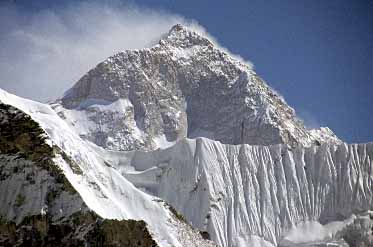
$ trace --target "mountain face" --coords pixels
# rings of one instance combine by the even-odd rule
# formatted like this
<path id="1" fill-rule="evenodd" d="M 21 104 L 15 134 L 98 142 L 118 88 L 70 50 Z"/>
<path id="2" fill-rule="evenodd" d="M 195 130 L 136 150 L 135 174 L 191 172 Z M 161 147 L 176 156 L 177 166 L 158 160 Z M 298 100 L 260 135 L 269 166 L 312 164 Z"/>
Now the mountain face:
<path id="1" fill-rule="evenodd" d="M 329 243 L 338 246 L 373 246 L 373 212 L 373 144 L 345 144 L 327 128 L 308 130 L 296 116 L 295 111 L 253 71 L 252 67 L 227 53 L 203 36 L 180 25 L 176 25 L 154 47 L 138 50 L 124 51 L 105 60 L 81 78 L 63 97 L 48 105 L 26 100 L 0 90 L 0 245 L 40 246 L 55 245 L 80 246 L 219 246 L 234 247 L 257 246 L 324 246 Z"/>
<path id="2" fill-rule="evenodd" d="M 267 145 L 284 143 L 293 146 L 302 145 L 306 146 L 327 141 L 340 142 L 332 132 L 326 129 L 320 130 L 324 135 L 315 135 L 306 129 L 302 123 L 296 118 L 294 110 L 255 73 L 251 67 L 215 47 L 213 43 L 196 33 L 176 24 L 158 44 L 149 49 L 124 51 L 109 58 L 90 71 L 73 86 L 55 107 L 57 112 L 66 119 L 84 139 L 91 141 L 102 147 L 114 150 L 130 150 L 137 149 L 152 150 L 166 145 L 170 145 L 183 138 L 203 137 L 229 144 Z"/>

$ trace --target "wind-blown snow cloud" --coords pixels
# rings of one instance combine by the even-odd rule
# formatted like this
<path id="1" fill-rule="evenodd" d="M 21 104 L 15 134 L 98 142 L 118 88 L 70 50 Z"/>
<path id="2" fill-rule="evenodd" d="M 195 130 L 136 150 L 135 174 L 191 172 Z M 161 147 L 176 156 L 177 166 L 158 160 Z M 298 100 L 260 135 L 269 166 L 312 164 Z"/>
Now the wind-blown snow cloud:
<path id="1" fill-rule="evenodd" d="M 308 111 L 304 109 L 299 109 L 301 110 L 297 111 L 297 115 L 301 118 L 303 122 L 308 129 L 317 129 L 321 127 L 322 127 L 322 125 L 313 114 Z"/>
<path id="2" fill-rule="evenodd" d="M 84 74 L 98 63 L 107 57 L 122 50 L 147 47 L 158 41 L 159 37 L 170 29 L 173 24 L 190 22 L 175 14 L 141 8 L 131 5 L 92 3 L 86 2 L 67 6 L 58 10 L 45 10 L 34 13 L 29 13 L 14 6 L 0 4 L 0 87 L 21 96 L 41 101 L 51 100 L 57 98 Z M 197 23 L 192 25 L 198 27 Z"/>
<path id="3" fill-rule="evenodd" d="M 83 2 L 67 5 L 61 9 L 47 9 L 32 13 L 8 4 L 0 4 L 0 88 L 23 97 L 45 102 L 59 97 L 90 69 L 106 58 L 122 50 L 148 47 L 154 44 L 176 23 L 181 23 L 207 37 L 221 49 L 229 53 L 225 48 L 221 47 L 215 39 L 201 26 L 195 20 L 188 20 L 179 15 L 159 10 L 151 10 L 128 3 L 124 4 L 119 1 L 113 0 L 105 3 L 92 1 Z M 239 56 L 230 53 L 229 54 L 251 66 L 253 65 Z"/>

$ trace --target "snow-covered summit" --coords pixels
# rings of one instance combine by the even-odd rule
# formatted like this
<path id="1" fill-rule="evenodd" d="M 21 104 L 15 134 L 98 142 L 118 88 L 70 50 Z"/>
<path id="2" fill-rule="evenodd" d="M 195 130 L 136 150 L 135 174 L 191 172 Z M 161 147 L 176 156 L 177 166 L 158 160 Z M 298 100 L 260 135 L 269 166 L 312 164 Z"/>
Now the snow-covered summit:
<path id="1" fill-rule="evenodd" d="M 200 35 L 196 32 L 191 30 L 184 26 L 180 24 L 176 24 L 171 28 L 169 32 L 165 37 L 165 38 L 160 40 L 159 44 L 163 45 L 166 43 L 175 47 L 182 48 L 189 48 L 196 45 L 199 46 L 213 46 L 213 42 L 212 42 L 207 38 L 204 37 Z"/>
<path id="2" fill-rule="evenodd" d="M 99 64 L 80 79 L 65 95 L 62 100 L 53 106 L 58 113 L 86 139 L 106 148 L 117 150 L 126 150 L 141 149 L 150 150 L 169 145 L 184 137 L 204 137 L 230 144 L 241 144 L 266 145 L 284 143 L 294 146 L 301 145 L 306 146 L 331 140 L 336 143 L 340 142 L 338 138 L 330 138 L 326 135 L 312 135 L 297 118 L 293 109 L 252 70 L 251 66 L 222 50 L 207 38 L 179 24 L 173 27 L 154 47 L 138 50 L 129 50 L 116 54 Z"/>
<path id="3" fill-rule="evenodd" d="M 150 150 L 169 145 L 184 137 L 204 137 L 230 144 L 246 143 L 256 145 L 266 145 L 284 143 L 294 146 L 299 145 L 306 146 L 331 140 L 338 143 L 338 139 L 325 138 L 319 135 L 312 135 L 296 117 L 294 110 L 286 104 L 285 100 L 273 90 L 253 71 L 251 67 L 222 50 L 200 34 L 181 25 L 176 25 L 154 47 L 138 50 L 130 50 L 119 53 L 99 64 L 80 79 L 53 108 L 77 130 L 82 137 L 103 147 L 118 150 L 146 149 Z"/>

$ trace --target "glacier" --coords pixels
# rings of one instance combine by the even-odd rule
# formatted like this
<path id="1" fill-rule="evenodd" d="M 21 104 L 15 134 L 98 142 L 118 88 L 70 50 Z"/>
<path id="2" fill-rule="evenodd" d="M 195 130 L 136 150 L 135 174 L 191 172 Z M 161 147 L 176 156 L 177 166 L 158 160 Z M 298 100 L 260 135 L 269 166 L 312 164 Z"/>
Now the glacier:
<path id="1" fill-rule="evenodd" d="M 304 148 L 290 148 L 286 145 L 259 146 L 241 145 L 227 145 L 204 138 L 198 138 L 193 140 L 185 139 L 168 149 L 149 152 L 136 152 L 130 163 L 138 173 L 128 172 L 119 165 L 122 174 L 139 187 L 145 187 L 158 196 L 167 200 L 185 215 L 194 227 L 208 231 L 219 246 L 247 246 L 251 237 L 259 237 L 276 246 L 280 243 L 283 235 L 293 227 L 303 222 L 312 221 L 319 222 L 323 224 L 347 218 L 354 214 L 358 214 L 372 209 L 372 195 L 373 143 L 363 144 L 348 144 L 334 145 L 326 144 Z M 151 173 L 159 183 L 147 186 L 141 183 Z M 158 173 L 154 172 L 157 168 L 162 170 Z"/>

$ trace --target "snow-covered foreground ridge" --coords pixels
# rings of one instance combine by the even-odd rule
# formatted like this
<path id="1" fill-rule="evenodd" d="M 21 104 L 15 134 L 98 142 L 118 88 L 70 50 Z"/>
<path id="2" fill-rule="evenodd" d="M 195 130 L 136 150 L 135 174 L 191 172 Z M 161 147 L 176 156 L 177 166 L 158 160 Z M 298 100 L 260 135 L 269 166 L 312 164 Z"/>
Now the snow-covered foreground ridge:
<path id="1" fill-rule="evenodd" d="M 202 239 L 199 233 L 195 231 L 188 225 L 181 221 L 173 214 L 168 205 L 158 198 L 147 194 L 139 190 L 101 158 L 91 147 L 87 142 L 82 140 L 57 114 L 50 106 L 24 99 L 8 93 L 0 89 L 0 102 L 14 107 L 26 113 L 35 121 L 39 124 L 49 137 L 48 141 L 51 146 L 55 145 L 62 149 L 79 167 L 80 172 L 78 173 L 60 157 L 55 157 L 55 163 L 61 168 L 63 173 L 82 198 L 87 206 L 100 216 L 107 219 L 126 219 L 143 220 L 148 224 L 148 229 L 159 246 L 211 246 L 212 244 Z"/>

